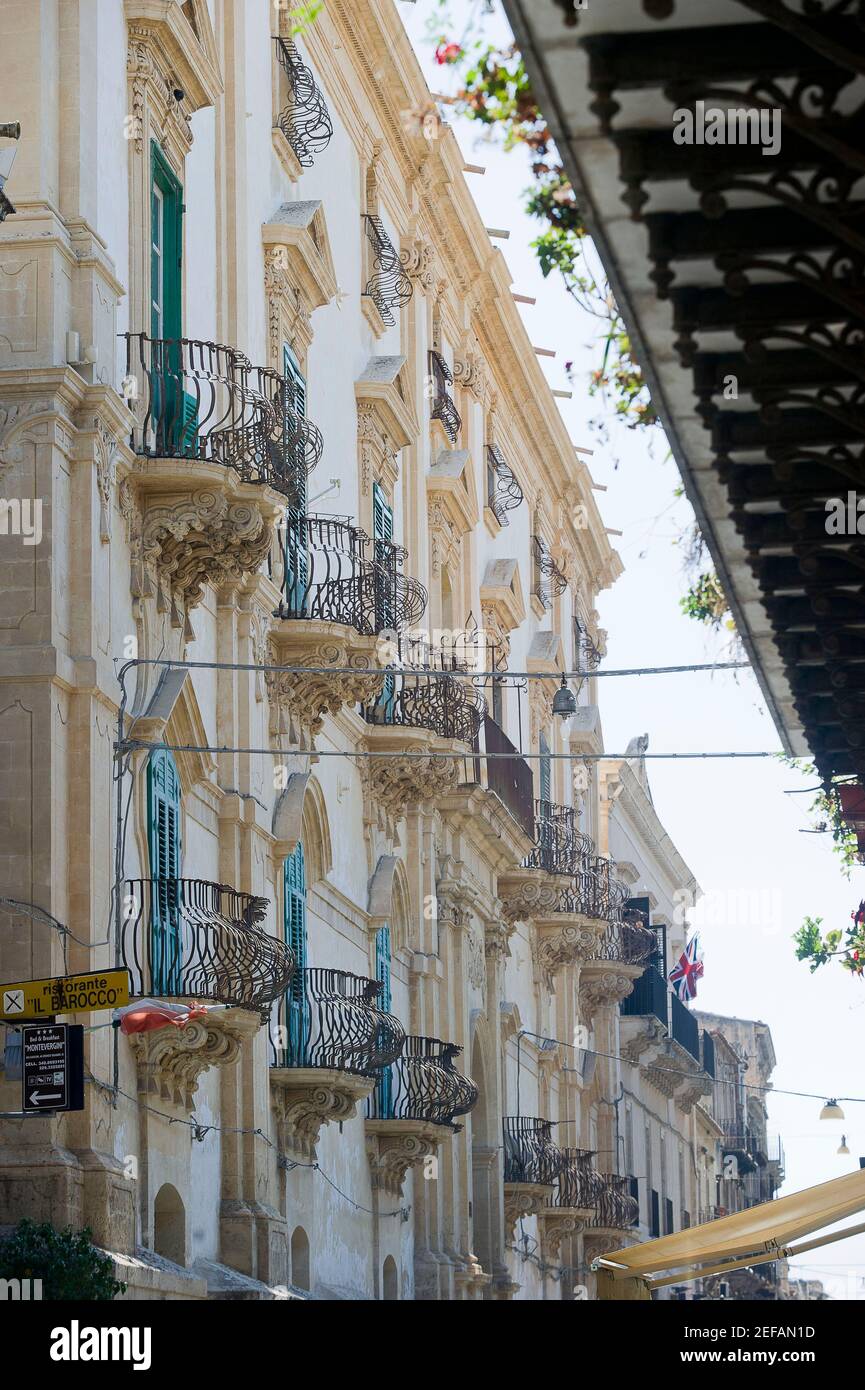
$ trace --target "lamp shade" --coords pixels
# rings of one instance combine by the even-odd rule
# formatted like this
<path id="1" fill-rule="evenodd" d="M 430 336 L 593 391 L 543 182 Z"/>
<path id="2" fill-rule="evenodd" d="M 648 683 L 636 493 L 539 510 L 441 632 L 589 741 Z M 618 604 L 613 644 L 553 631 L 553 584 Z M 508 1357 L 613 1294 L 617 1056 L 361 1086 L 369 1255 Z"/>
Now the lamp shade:
<path id="1" fill-rule="evenodd" d="M 833 1098 L 826 1101 L 821 1110 L 819 1117 L 820 1120 L 843 1120 L 845 1117 L 843 1112 L 836 1099 Z"/>
<path id="2" fill-rule="evenodd" d="M 563 719 L 569 718 L 575 714 L 577 707 L 576 697 L 571 689 L 567 685 L 563 675 L 560 688 L 556 692 L 552 704 L 552 713 Z"/>

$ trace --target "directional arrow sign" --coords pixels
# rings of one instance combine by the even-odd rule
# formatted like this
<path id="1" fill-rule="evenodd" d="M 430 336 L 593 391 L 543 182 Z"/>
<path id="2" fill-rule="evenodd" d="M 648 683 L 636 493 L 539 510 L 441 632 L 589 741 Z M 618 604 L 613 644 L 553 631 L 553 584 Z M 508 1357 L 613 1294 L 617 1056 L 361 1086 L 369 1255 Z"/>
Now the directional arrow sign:
<path id="1" fill-rule="evenodd" d="M 79 1025 L 54 1024 L 43 1026 L 22 1026 L 22 1108 L 25 1115 L 50 1111 L 83 1110 L 83 1027 Z"/>

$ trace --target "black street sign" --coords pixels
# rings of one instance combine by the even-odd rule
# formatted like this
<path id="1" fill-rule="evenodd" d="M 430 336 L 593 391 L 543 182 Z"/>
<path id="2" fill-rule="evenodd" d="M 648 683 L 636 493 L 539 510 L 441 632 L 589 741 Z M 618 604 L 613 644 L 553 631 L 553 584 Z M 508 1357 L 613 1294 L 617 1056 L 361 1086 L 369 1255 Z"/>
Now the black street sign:
<path id="1" fill-rule="evenodd" d="M 59 1111 L 80 1110 L 84 1108 L 83 1043 L 83 1026 L 77 1025 L 55 1024 L 42 1026 L 23 1026 L 22 1087 L 22 1109 L 25 1114 Z"/>

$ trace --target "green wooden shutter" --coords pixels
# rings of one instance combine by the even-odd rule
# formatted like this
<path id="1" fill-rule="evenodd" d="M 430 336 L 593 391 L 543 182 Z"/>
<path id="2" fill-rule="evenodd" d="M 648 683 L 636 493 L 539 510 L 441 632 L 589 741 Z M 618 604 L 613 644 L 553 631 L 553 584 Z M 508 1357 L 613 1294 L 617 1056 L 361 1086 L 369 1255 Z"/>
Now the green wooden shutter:
<path id="1" fill-rule="evenodd" d="M 307 508 L 307 487 L 306 468 L 301 447 L 297 459 L 284 461 L 284 466 L 290 467 L 294 476 L 297 498 L 286 509 L 285 592 L 289 611 L 294 616 L 303 616 L 306 607 L 309 567 L 306 520 Z M 286 385 L 286 409 L 302 419 L 306 418 L 306 381 L 289 346 L 283 345 L 283 374 Z M 284 432 L 289 438 L 295 434 L 294 420 L 285 422 Z"/>
<path id="2" fill-rule="evenodd" d="M 541 732 L 539 746 L 540 757 L 539 764 L 540 799 L 549 803 L 551 799 L 551 761 L 549 745 L 543 732 Z"/>
<path id="3" fill-rule="evenodd" d="M 147 764 L 148 808 L 148 843 L 151 884 L 151 930 L 150 949 L 153 994 L 170 996 L 180 990 L 181 948 L 180 915 L 180 780 L 173 755 L 167 750 L 154 750 Z"/>
<path id="4" fill-rule="evenodd" d="M 153 413 L 157 436 L 156 452 L 174 456 L 197 452 L 197 408 L 195 398 L 184 391 L 183 360 L 181 344 L 182 324 L 183 189 L 157 142 L 151 141 L 151 336 L 160 345 L 153 348 Z"/>
<path id="5" fill-rule="evenodd" d="M 384 925 L 376 932 L 376 979 L 383 985 L 378 998 L 378 1007 L 384 1012 L 390 1013 L 392 1005 L 391 978 L 391 943 L 389 926 Z M 392 1118 L 392 1093 L 393 1083 L 391 1066 L 382 1070 L 377 1086 L 377 1109 L 379 1118 Z"/>
<path id="6" fill-rule="evenodd" d="M 289 1065 L 304 1066 L 308 1034 L 308 1017 L 304 974 L 307 964 L 307 937 L 305 867 L 302 843 L 298 843 L 293 854 L 284 860 L 284 924 L 285 938 L 294 953 L 295 969 L 287 995 Z"/>

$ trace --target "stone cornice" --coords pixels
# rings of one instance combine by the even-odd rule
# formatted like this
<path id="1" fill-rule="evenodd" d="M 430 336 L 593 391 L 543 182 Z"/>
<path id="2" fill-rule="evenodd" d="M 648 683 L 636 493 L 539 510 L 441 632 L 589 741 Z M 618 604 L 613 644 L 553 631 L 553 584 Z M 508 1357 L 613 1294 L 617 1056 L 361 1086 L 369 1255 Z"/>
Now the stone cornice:
<path id="1" fill-rule="evenodd" d="M 627 760 L 605 760 L 599 763 L 601 779 L 613 777 L 621 784 L 623 791 L 616 799 L 615 806 L 620 815 L 624 814 L 629 819 L 649 850 L 651 862 L 660 866 L 667 875 L 674 889 L 684 887 L 693 892 L 695 901 L 702 893 L 692 872 L 670 838 L 638 778 Z"/>

